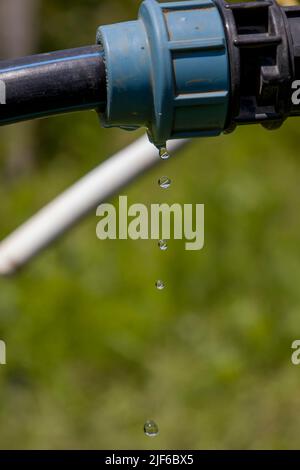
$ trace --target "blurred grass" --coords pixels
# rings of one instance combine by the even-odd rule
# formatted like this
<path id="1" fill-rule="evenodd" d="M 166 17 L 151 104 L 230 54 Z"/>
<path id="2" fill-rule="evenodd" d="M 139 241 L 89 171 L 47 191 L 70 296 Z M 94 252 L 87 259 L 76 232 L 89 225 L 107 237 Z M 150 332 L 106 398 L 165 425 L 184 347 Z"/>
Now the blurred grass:
<path id="1" fill-rule="evenodd" d="M 0 369 L 0 448 L 201 448 L 299 448 L 300 417 L 297 413 L 300 403 L 297 392 L 300 371 L 290 363 L 291 342 L 300 336 L 300 230 L 299 207 L 300 195 L 299 120 L 293 119 L 277 132 L 268 132 L 259 127 L 240 128 L 230 136 L 195 141 L 177 158 L 164 164 L 163 173 L 171 177 L 174 183 L 169 193 L 162 192 L 156 183 L 161 174 L 161 166 L 142 178 L 126 191 L 130 202 L 153 202 L 206 203 L 206 246 L 203 252 L 186 252 L 182 242 L 171 242 L 169 252 L 161 253 L 152 241 L 97 241 L 95 234 L 97 219 L 92 215 L 16 277 L 0 281 L 0 338 L 7 342 L 8 364 Z M 115 130 L 101 130 L 93 113 L 57 117 L 39 122 L 36 135 L 39 163 L 31 174 L 14 181 L 5 179 L 4 165 L 6 129 L 0 131 L 0 198 L 1 237 L 5 235 L 67 186 L 136 136 Z M 43 25 L 42 50 L 69 47 L 93 42 L 93 32 L 97 24 L 135 17 L 138 1 L 43 1 Z M 161 428 L 159 437 L 151 441 L 143 435 L 143 424 L 147 418 L 156 420 Z M 167 282 L 167 290 L 157 293 L 153 284 L 160 277 Z"/>

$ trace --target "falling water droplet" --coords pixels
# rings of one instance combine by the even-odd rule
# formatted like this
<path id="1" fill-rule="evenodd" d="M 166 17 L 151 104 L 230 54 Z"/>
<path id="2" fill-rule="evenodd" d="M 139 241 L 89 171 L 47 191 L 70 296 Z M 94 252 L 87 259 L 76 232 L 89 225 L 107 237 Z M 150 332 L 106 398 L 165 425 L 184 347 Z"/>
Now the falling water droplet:
<path id="1" fill-rule="evenodd" d="M 168 244 L 166 240 L 160 240 L 158 243 L 158 245 L 161 251 L 167 251 L 168 247 Z"/>
<path id="2" fill-rule="evenodd" d="M 159 432 L 159 430 L 158 425 L 152 420 L 150 420 L 146 422 L 144 426 L 144 432 L 146 436 L 150 437 L 154 437 L 158 436 Z"/>
<path id="3" fill-rule="evenodd" d="M 170 158 L 170 155 L 166 147 L 160 147 L 159 152 L 160 157 L 162 160 L 166 160 Z"/>
<path id="4" fill-rule="evenodd" d="M 172 182 L 168 177 L 164 176 L 159 179 L 159 186 L 163 189 L 169 189 L 171 185 Z"/>
<path id="5" fill-rule="evenodd" d="M 163 281 L 159 280 L 158 280 L 155 285 L 157 286 L 155 287 L 159 290 L 163 290 L 165 287 L 165 285 Z"/>

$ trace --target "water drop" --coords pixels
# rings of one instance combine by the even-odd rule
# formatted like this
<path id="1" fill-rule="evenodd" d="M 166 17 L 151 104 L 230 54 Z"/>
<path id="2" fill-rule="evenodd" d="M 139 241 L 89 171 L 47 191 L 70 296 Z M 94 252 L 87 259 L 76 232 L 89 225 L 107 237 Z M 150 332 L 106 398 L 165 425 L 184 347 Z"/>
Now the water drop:
<path id="1" fill-rule="evenodd" d="M 155 287 L 159 290 L 163 290 L 165 287 L 165 285 L 163 281 L 159 280 L 158 280 L 155 285 L 157 286 Z"/>
<path id="2" fill-rule="evenodd" d="M 158 436 L 159 432 L 159 429 L 157 424 L 152 420 L 149 420 L 145 423 L 144 428 L 144 432 L 146 436 L 150 437 L 154 437 Z"/>
<path id="3" fill-rule="evenodd" d="M 158 243 L 158 245 L 161 251 L 167 251 L 168 247 L 168 244 L 166 240 L 160 240 Z"/>
<path id="4" fill-rule="evenodd" d="M 159 179 L 159 186 L 163 189 L 169 189 L 171 185 L 172 182 L 171 181 L 168 177 L 164 176 Z"/>
<path id="5" fill-rule="evenodd" d="M 166 147 L 160 147 L 159 152 L 160 157 L 162 160 L 166 160 L 170 158 L 170 153 L 169 155 L 168 151 Z"/>

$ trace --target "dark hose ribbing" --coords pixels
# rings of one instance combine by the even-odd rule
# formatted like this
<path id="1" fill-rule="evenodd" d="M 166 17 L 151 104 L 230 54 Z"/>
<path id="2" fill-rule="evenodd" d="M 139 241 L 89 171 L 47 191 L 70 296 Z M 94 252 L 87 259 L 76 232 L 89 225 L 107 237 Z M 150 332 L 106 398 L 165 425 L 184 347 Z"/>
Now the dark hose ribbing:
<path id="1" fill-rule="evenodd" d="M 96 109 L 103 111 L 106 105 L 106 80 L 103 51 L 99 45 L 37 55 L 9 61 L 0 61 L 0 80 L 5 83 L 6 93 L 6 104 L 0 104 L 0 125 L 77 110 Z"/>

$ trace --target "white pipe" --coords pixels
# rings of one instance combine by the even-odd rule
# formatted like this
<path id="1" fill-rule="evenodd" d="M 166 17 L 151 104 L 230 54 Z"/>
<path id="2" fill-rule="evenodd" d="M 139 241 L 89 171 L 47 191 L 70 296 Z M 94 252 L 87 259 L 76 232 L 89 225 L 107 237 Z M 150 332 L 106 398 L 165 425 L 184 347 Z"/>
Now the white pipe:
<path id="1" fill-rule="evenodd" d="M 119 190 L 143 173 L 161 161 L 158 151 L 149 141 L 146 135 L 144 136 L 106 161 L 83 178 L 45 207 L 7 238 L 0 243 L 0 275 L 8 275 L 12 274 L 65 232 L 85 215 L 113 195 L 117 194 Z M 187 140 L 169 141 L 168 149 L 173 154 L 187 143 Z"/>

